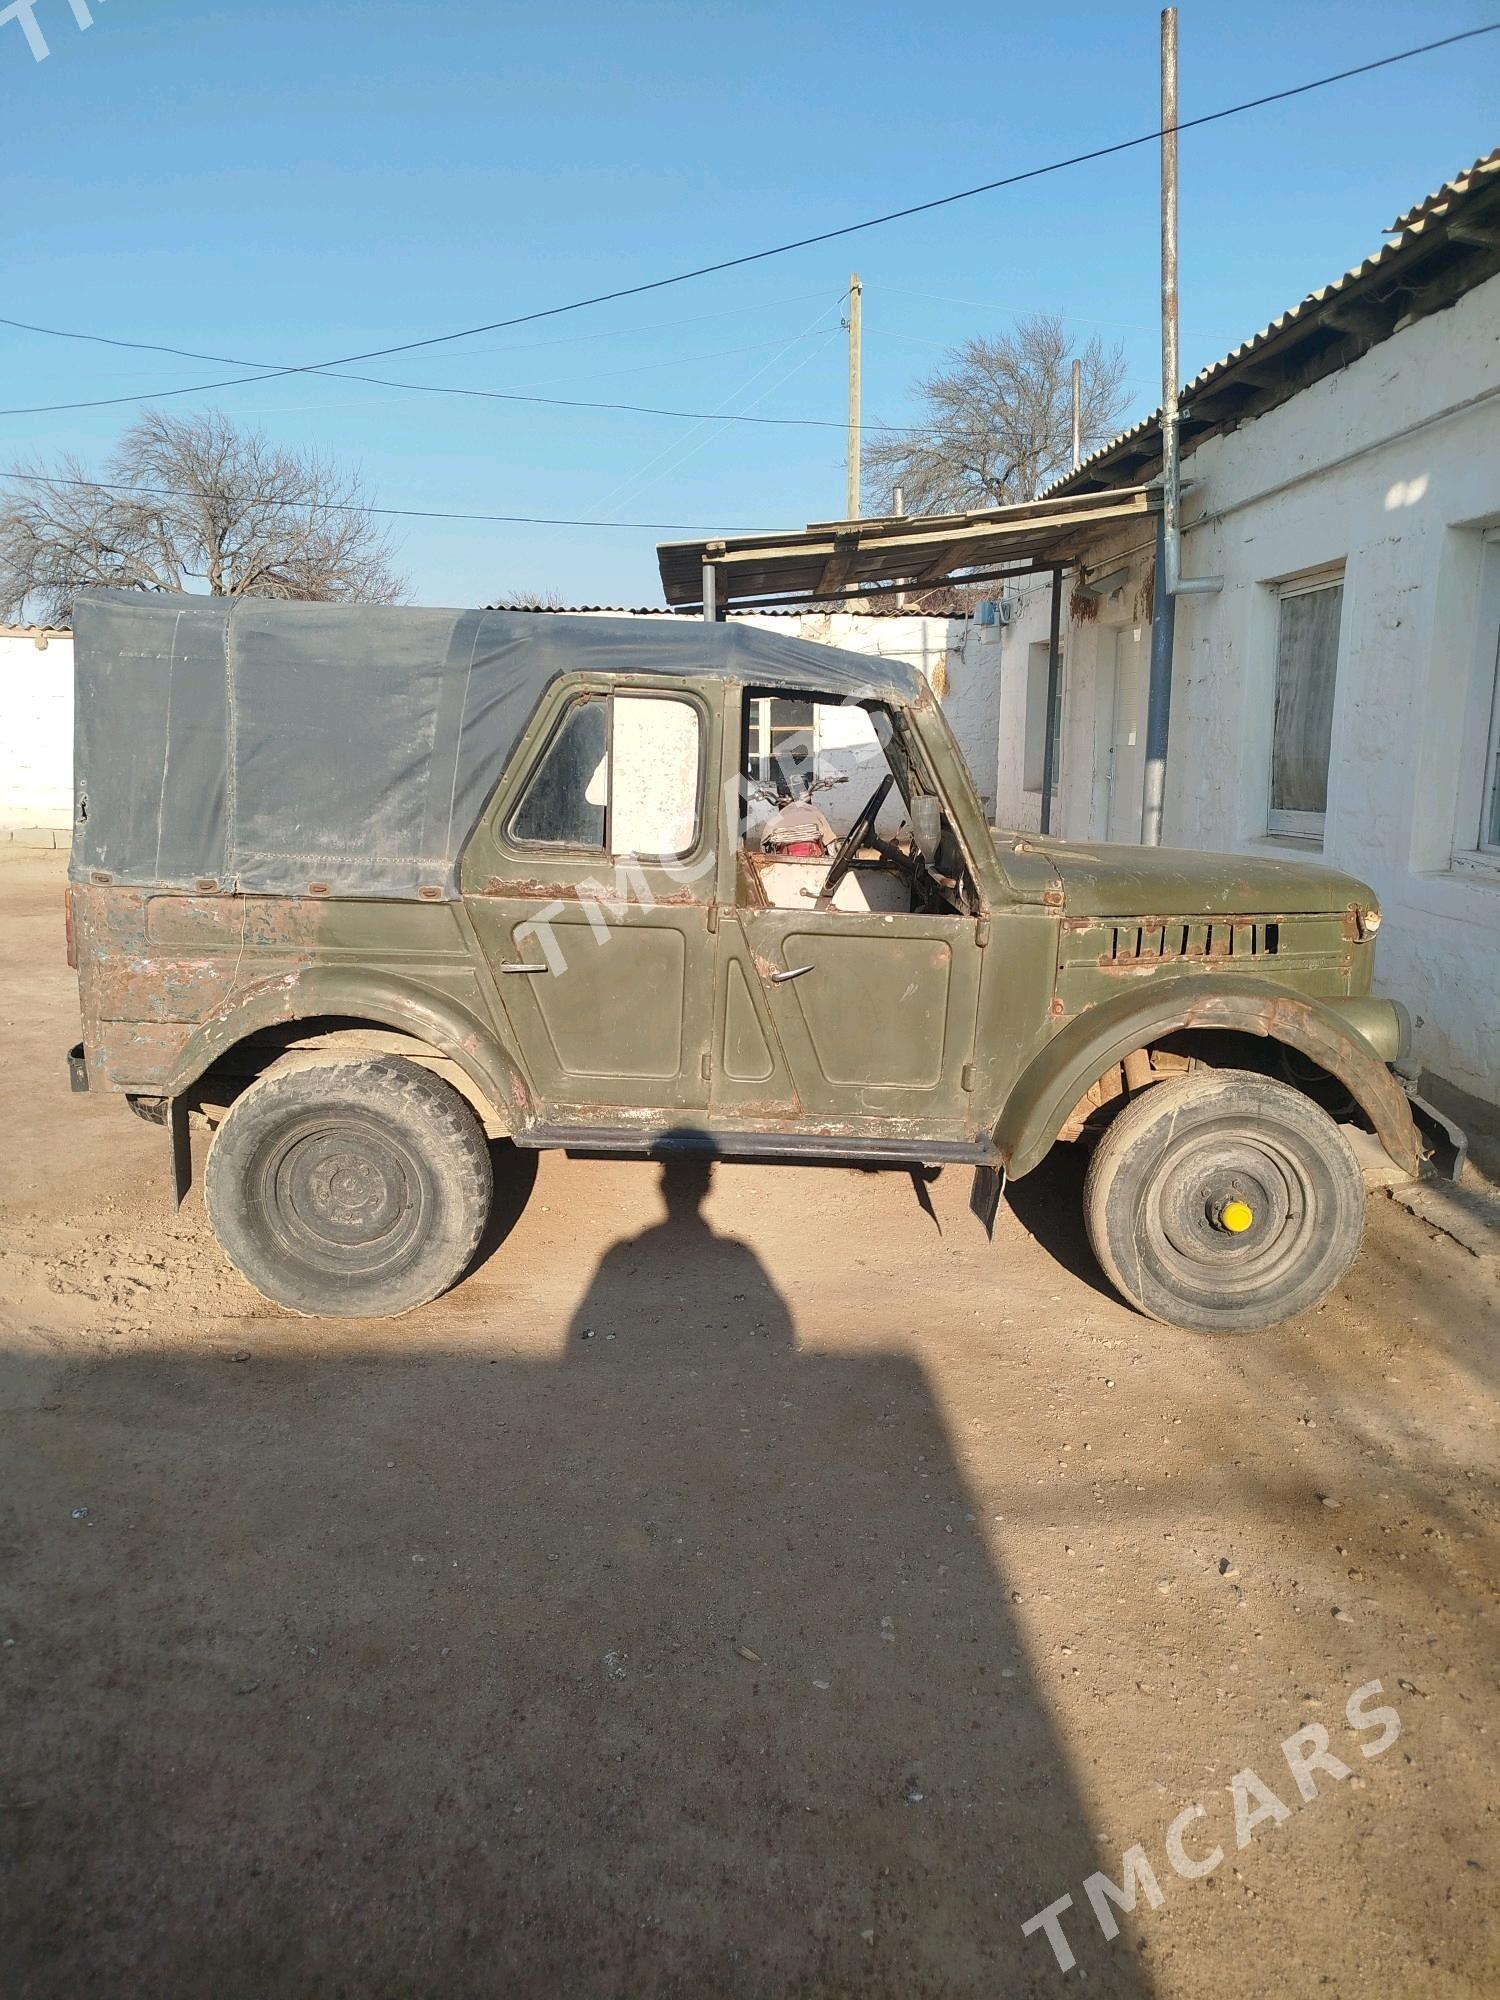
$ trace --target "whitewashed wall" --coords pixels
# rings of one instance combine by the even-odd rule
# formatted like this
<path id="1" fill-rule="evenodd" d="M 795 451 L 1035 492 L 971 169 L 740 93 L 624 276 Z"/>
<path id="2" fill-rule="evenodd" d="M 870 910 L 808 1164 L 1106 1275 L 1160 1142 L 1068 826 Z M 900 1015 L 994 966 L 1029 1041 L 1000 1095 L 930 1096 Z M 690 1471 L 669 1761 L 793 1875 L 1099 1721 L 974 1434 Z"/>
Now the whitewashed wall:
<path id="1" fill-rule="evenodd" d="M 997 796 L 997 736 L 999 720 L 1000 659 L 999 628 L 981 626 L 971 619 L 914 614 L 875 616 L 853 612 L 805 612 L 795 620 L 796 636 L 864 655 L 900 660 L 921 672 L 938 695 L 988 813 L 992 814 Z M 786 631 L 792 620 L 752 612 L 732 615 L 736 621 Z"/>
<path id="2" fill-rule="evenodd" d="M 67 845 L 72 821 L 72 754 L 73 646 L 70 634 L 0 628 L 0 841 Z"/>
<path id="3" fill-rule="evenodd" d="M 1376 984 L 1411 1009 L 1422 1061 L 1465 1091 L 1500 1104 L 1500 872 L 1453 866 L 1461 767 L 1474 748 L 1469 702 L 1484 665 L 1479 625 L 1483 530 L 1500 522 L 1500 279 L 1493 280 L 1239 430 L 1203 443 L 1186 461 L 1189 518 L 1205 522 L 1185 538 L 1184 571 L 1224 575 L 1221 595 L 1179 599 L 1165 824 L 1167 842 L 1208 850 L 1300 856 L 1349 870 L 1374 886 L 1384 913 Z M 1321 852 L 1266 835 L 1277 613 L 1275 583 L 1335 562 L 1345 569 L 1326 827 Z M 1124 555 L 1129 579 L 1091 623 L 1069 624 L 1058 828 L 1071 838 L 1106 837 L 1115 651 L 1138 628 L 1149 651 L 1149 538 L 1140 530 L 1090 557 L 1096 575 Z M 1040 796 L 1024 791 L 1021 774 L 1028 647 L 1046 638 L 1047 591 L 1032 589 L 1004 638 L 999 757 L 999 815 L 1004 824 L 1035 828 Z"/>

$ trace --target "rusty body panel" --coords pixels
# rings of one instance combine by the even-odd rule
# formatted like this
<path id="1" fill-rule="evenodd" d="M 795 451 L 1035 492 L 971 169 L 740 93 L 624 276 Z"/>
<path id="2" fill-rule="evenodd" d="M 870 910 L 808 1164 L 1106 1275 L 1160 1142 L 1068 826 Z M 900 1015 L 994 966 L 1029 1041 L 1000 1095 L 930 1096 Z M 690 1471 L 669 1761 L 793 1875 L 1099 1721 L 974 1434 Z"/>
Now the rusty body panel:
<path id="1" fill-rule="evenodd" d="M 493 1125 L 525 1143 L 645 1148 L 693 1136 L 724 1149 L 995 1161 L 1019 1177 L 1111 1095 L 1152 1079 L 1147 1049 L 1177 1030 L 1224 1029 L 1286 1044 L 1341 1081 L 1398 1164 L 1415 1172 L 1421 1153 L 1406 1099 L 1389 1069 L 1402 1044 L 1397 1011 L 1369 997 L 1377 913 L 1364 884 L 1299 862 L 1062 843 L 990 829 L 942 710 L 923 683 L 909 697 L 878 689 L 913 768 L 937 795 L 954 847 L 946 881 L 963 897 L 925 915 L 775 909 L 746 887 L 734 790 L 748 695 L 725 674 L 659 676 L 658 691 L 683 695 L 703 721 L 696 844 L 676 865 L 517 845 L 507 832 L 515 805 L 572 695 L 608 682 L 560 679 L 524 729 L 458 862 L 458 899 L 230 894 L 203 880 L 194 891 L 77 881 L 69 892 L 89 1076 L 95 1087 L 178 1100 L 252 1035 L 356 1021 L 394 1033 L 459 1070 Z"/>

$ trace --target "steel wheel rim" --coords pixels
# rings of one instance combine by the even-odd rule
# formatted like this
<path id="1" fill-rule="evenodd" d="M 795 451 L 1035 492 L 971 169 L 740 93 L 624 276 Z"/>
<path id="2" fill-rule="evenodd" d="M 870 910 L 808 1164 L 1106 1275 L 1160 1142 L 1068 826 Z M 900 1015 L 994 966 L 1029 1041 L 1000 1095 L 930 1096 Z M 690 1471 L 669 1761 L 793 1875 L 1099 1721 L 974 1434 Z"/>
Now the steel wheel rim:
<path id="1" fill-rule="evenodd" d="M 1162 1279 L 1183 1297 L 1206 1305 L 1243 1304 L 1284 1287 L 1307 1260 L 1317 1241 L 1320 1186 L 1302 1148 L 1289 1136 L 1267 1126 L 1247 1130 L 1236 1120 L 1199 1128 L 1162 1153 L 1142 1190 L 1141 1207 L 1150 1254 Z M 1223 1224 L 1224 1212 L 1234 1200 L 1245 1203 L 1254 1218 L 1239 1234 Z"/>
<path id="2" fill-rule="evenodd" d="M 425 1179 L 414 1156 L 389 1129 L 371 1119 L 322 1115 L 299 1120 L 280 1133 L 263 1151 L 256 1173 L 263 1215 L 281 1250 L 310 1266 L 340 1269 L 351 1276 L 372 1276 L 401 1258 L 421 1232 L 427 1209 Z"/>

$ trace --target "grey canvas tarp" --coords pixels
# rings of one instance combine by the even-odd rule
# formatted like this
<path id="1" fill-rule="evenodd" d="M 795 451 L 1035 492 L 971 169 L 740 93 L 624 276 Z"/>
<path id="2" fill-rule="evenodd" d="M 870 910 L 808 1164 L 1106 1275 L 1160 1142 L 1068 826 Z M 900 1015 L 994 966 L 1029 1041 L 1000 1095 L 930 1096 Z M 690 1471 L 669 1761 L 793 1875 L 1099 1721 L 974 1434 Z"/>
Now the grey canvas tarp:
<path id="1" fill-rule="evenodd" d="M 458 858 L 546 687 L 566 673 L 720 675 L 753 685 L 910 699 L 916 688 L 910 669 L 740 624 L 670 619 L 332 605 L 91 589 L 75 599 L 75 821 L 70 874 L 78 881 L 103 873 L 118 884 L 191 888 L 204 882 L 242 893 L 304 894 L 314 880 L 336 896 L 413 898 L 425 884 L 455 897 Z"/>

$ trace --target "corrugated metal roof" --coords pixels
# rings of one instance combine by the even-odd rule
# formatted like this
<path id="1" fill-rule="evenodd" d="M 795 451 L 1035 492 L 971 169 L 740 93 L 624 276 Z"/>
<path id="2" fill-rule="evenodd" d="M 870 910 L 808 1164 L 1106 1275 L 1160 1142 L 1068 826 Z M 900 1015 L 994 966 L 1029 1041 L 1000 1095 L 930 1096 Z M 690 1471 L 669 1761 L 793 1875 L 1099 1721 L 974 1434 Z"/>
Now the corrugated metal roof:
<path id="1" fill-rule="evenodd" d="M 1466 194 L 1476 181 L 1500 168 L 1500 147 L 1474 162 L 1471 166 L 1396 218 L 1384 233 L 1399 234 L 1418 221 L 1447 207 L 1454 195 Z"/>
<path id="2" fill-rule="evenodd" d="M 947 619 L 965 614 L 925 612 L 920 606 L 854 602 L 846 605 L 779 607 L 772 606 L 731 610 L 729 615 L 737 619 L 790 618 L 830 615 L 884 619 L 919 616 Z M 597 615 L 680 619 L 684 611 L 663 607 L 627 607 L 604 605 L 560 605 L 515 606 L 520 611 L 540 615 Z M 920 588 L 913 588 L 913 597 L 924 594 Z M 489 606 L 488 610 L 511 607 Z"/>
<path id="3" fill-rule="evenodd" d="M 1408 210 L 1393 226 L 1394 239 L 1335 281 L 1313 293 L 1196 375 L 1181 392 L 1185 453 L 1206 434 L 1231 427 L 1361 354 L 1406 321 L 1398 308 L 1387 327 L 1372 325 L 1368 337 L 1343 327 L 1329 344 L 1329 366 L 1308 371 L 1299 332 L 1314 334 L 1329 327 L 1331 312 L 1352 311 L 1365 302 L 1388 308 L 1416 271 L 1441 262 L 1455 264 L 1451 300 L 1500 271 L 1500 149 L 1496 149 Z M 1139 481 L 1143 459 L 1159 456 L 1159 408 L 1097 449 L 1079 467 L 1051 483 L 1044 498 L 1078 488 Z M 1193 409 L 1244 380 L 1244 370 L 1263 359 L 1293 359 L 1293 349 L 1304 379 L 1288 383 L 1282 395 L 1271 390 L 1257 407 L 1197 418 Z M 1461 233 L 1465 219 L 1472 222 L 1481 207 L 1490 241 L 1466 240 Z M 1112 462 L 1119 462 L 1117 478 L 1109 475 Z"/>

